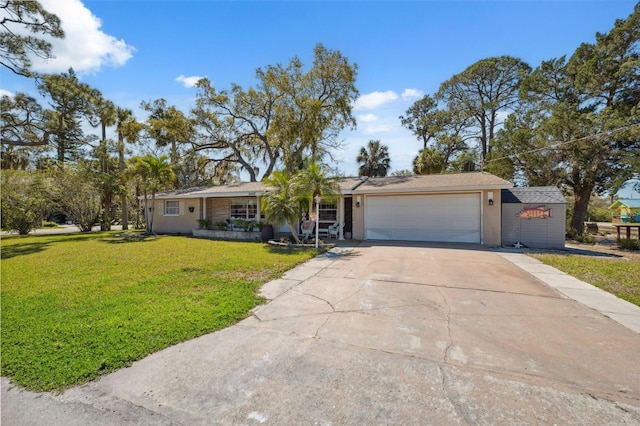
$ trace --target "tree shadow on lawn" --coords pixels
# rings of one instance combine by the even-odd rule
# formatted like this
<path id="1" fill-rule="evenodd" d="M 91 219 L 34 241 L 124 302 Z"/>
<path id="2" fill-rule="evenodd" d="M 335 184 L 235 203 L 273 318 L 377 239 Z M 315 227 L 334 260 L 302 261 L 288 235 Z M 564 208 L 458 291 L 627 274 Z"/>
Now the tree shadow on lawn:
<path id="1" fill-rule="evenodd" d="M 4 260 L 19 256 L 32 254 L 41 252 L 53 243 L 50 241 L 43 241 L 41 242 L 34 242 L 18 244 L 15 244 L 8 246 L 3 245 L 0 251 L 0 258 Z"/>
<path id="2" fill-rule="evenodd" d="M 333 260 L 350 258 L 362 256 L 362 255 L 351 247 L 322 247 L 318 249 L 314 247 L 307 247 L 281 246 L 268 244 L 266 247 L 269 252 L 274 253 L 289 255 L 295 254 L 301 251 L 308 251 L 316 253 L 316 257 L 322 258 L 335 259 Z"/>
<path id="3" fill-rule="evenodd" d="M 13 236 L 7 237 L 3 237 L 3 240 L 10 240 L 25 238 L 31 241 L 23 243 L 2 244 L 0 251 L 0 258 L 4 259 L 8 259 L 19 256 L 42 252 L 50 246 L 59 242 L 73 242 L 86 241 L 89 234 L 79 234 L 76 233 L 72 234 L 40 235 Z"/>

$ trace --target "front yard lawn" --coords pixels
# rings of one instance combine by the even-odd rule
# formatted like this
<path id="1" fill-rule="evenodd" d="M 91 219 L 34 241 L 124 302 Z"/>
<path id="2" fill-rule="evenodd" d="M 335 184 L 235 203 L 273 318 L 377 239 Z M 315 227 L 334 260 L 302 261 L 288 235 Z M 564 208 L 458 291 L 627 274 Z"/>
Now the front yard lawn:
<path id="1" fill-rule="evenodd" d="M 295 250 L 279 249 L 257 243 L 225 242 L 172 236 L 143 238 L 138 233 L 101 233 L 3 237 L 1 243 L 2 273 L 1 306 L 1 354 L 2 376 L 10 377 L 14 383 L 36 391 L 61 389 L 87 381 L 125 366 L 163 348 L 228 326 L 248 316 L 250 310 L 262 301 L 256 293 L 261 284 L 280 276 L 287 270 L 317 254 L 316 250 Z"/>
<path id="2" fill-rule="evenodd" d="M 595 257 L 591 256 L 554 254 L 528 254 L 531 256 L 570 275 L 600 288 L 634 304 L 640 306 L 640 262 L 635 257 L 625 258 Z"/>

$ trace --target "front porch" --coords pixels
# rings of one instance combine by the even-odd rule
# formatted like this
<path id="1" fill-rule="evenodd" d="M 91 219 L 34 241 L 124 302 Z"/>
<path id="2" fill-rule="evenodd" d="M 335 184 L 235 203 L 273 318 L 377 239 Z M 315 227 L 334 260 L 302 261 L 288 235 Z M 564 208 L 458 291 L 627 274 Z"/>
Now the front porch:
<path id="1" fill-rule="evenodd" d="M 200 229 L 194 229 L 194 236 L 208 236 L 212 238 L 247 240 L 260 240 L 261 232 L 255 232 L 261 230 L 267 224 L 266 219 L 260 208 L 262 194 L 253 193 L 245 196 L 229 197 L 204 195 L 200 200 L 200 208 L 199 217 Z M 324 239 L 330 239 L 343 240 L 351 235 L 351 207 L 352 197 L 340 197 L 339 202 L 321 202 L 318 207 L 318 237 Z M 273 235 L 290 235 L 291 230 L 287 223 L 273 225 Z M 307 217 L 315 217 L 316 212 L 306 213 Z M 298 225 L 300 226 L 306 218 L 302 218 Z M 310 236 L 315 237 L 315 229 Z M 298 236 L 302 234 L 299 227 Z"/>

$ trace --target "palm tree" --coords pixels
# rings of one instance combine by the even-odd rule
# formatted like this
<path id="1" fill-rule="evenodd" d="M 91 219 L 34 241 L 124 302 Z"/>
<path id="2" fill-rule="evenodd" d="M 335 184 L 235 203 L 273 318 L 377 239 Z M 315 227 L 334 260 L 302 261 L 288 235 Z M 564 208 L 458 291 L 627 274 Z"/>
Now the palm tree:
<path id="1" fill-rule="evenodd" d="M 115 177 L 110 173 L 109 160 L 106 132 L 107 127 L 115 125 L 116 121 L 116 111 L 115 106 L 111 101 L 105 100 L 100 92 L 94 89 L 91 93 L 92 97 L 94 119 L 98 121 L 94 123 L 90 120 L 91 124 L 95 126 L 101 126 L 101 138 L 97 153 L 100 163 L 100 171 L 103 175 L 102 178 L 102 209 L 101 230 L 106 231 L 111 229 L 111 224 L 109 218 L 109 214 L 115 193 Z"/>
<path id="2" fill-rule="evenodd" d="M 359 175 L 372 177 L 381 176 L 387 176 L 390 166 L 390 159 L 387 145 L 381 145 L 380 140 L 370 140 L 366 148 L 362 147 L 359 154 L 356 159 L 359 164 L 360 162 Z"/>
<path id="3" fill-rule="evenodd" d="M 168 162 L 169 156 L 163 155 L 157 158 L 149 153 L 142 157 L 135 157 L 133 160 L 133 173 L 141 178 L 144 183 L 143 187 L 145 199 L 145 215 L 151 218 L 146 221 L 146 234 L 151 234 L 153 227 L 153 221 L 155 210 L 155 197 L 157 192 L 167 187 L 174 180 L 175 176 L 173 172 L 171 164 Z M 148 191 L 151 191 L 151 205 L 150 209 L 147 208 L 148 196 Z"/>
<path id="4" fill-rule="evenodd" d="M 303 169 L 296 173 L 293 179 L 295 190 L 303 199 L 307 200 L 310 206 L 316 196 L 318 195 L 329 201 L 336 199 L 339 194 L 339 188 L 337 182 L 337 178 L 333 177 L 327 177 L 327 171 L 326 167 L 315 161 L 307 163 Z"/>
<path id="5" fill-rule="evenodd" d="M 436 174 L 444 172 L 445 168 L 445 157 L 443 152 L 432 148 L 426 148 L 421 150 L 414 160 L 413 165 L 414 173 L 419 175 Z"/>
<path id="6" fill-rule="evenodd" d="M 263 182 L 268 189 L 267 193 L 261 200 L 261 211 L 264 212 L 267 222 L 274 223 L 279 223 L 286 222 L 290 227 L 293 239 L 297 242 L 299 242 L 297 231 L 298 222 L 302 214 L 303 201 L 298 193 L 296 193 L 291 175 L 286 170 L 274 171 L 268 178 L 264 178 Z"/>
<path id="7" fill-rule="evenodd" d="M 129 109 L 118 108 L 116 110 L 117 120 L 116 127 L 118 138 L 119 171 L 122 178 L 125 179 L 125 140 L 130 143 L 134 143 L 138 140 L 139 134 L 143 127 L 141 123 L 137 122 L 133 116 L 133 111 Z M 127 231 L 129 222 L 128 205 L 128 196 L 125 185 L 123 185 L 124 189 L 121 195 L 122 221 L 122 229 Z"/>
<path id="8" fill-rule="evenodd" d="M 454 164 L 455 171 L 465 172 L 478 171 L 477 165 L 479 161 L 479 155 L 477 151 L 471 149 L 462 153 L 458 158 Z"/>

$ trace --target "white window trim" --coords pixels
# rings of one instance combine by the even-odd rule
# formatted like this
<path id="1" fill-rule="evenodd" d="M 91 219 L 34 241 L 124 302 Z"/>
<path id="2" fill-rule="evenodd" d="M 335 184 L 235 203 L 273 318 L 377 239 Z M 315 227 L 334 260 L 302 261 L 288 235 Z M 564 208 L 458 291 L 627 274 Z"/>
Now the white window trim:
<path id="1" fill-rule="evenodd" d="M 175 217 L 180 216 L 181 205 L 180 201 L 176 200 L 165 200 L 164 202 L 164 206 L 163 215 L 166 216 L 171 216 Z M 177 213 L 167 213 L 167 203 L 169 203 L 169 202 L 173 203 L 177 203 Z M 172 207 L 172 210 L 176 208 Z"/>
<path id="2" fill-rule="evenodd" d="M 237 220 L 254 221 L 258 220 L 259 209 L 256 200 L 250 199 L 232 199 L 231 202 L 229 214 L 230 220 Z M 242 205 L 245 210 L 245 217 L 235 217 L 232 215 L 233 205 Z M 249 213 L 250 207 L 255 209 L 256 213 L 256 216 L 251 217 Z"/>
<path id="3" fill-rule="evenodd" d="M 338 214 L 338 209 L 339 205 L 338 203 L 326 202 L 321 202 L 320 205 L 320 212 L 335 212 L 335 219 L 323 219 L 319 220 L 319 223 L 331 223 L 331 224 L 335 223 L 338 219 L 339 215 Z M 325 206 L 333 206 L 333 208 L 322 208 L 323 204 Z"/>

